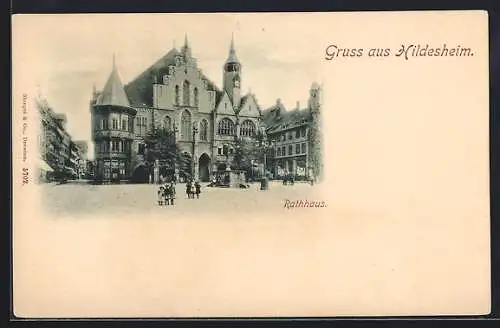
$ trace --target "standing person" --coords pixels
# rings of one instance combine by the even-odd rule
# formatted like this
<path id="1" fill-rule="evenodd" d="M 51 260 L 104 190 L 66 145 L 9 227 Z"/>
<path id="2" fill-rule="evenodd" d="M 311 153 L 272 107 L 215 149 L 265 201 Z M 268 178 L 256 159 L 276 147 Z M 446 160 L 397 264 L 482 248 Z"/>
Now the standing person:
<path id="1" fill-rule="evenodd" d="M 165 205 L 170 205 L 171 195 L 171 191 L 170 184 L 167 183 L 164 188 L 164 201 Z"/>
<path id="2" fill-rule="evenodd" d="M 169 191 L 170 189 L 170 205 L 174 205 L 174 201 L 176 196 L 175 184 L 172 180 L 172 182 L 170 182 Z"/>
<path id="3" fill-rule="evenodd" d="M 158 205 L 161 206 L 163 205 L 163 201 L 165 196 L 165 191 L 163 186 L 160 186 L 157 192 L 158 200 Z"/>
<path id="4" fill-rule="evenodd" d="M 174 201 L 176 193 L 175 190 L 175 184 L 176 183 L 172 182 L 171 181 L 170 186 L 172 193 L 172 198 L 170 200 L 170 205 L 174 205 Z"/>
<path id="5" fill-rule="evenodd" d="M 186 193 L 189 199 L 190 197 L 191 199 L 191 182 L 189 179 L 186 184 Z"/>
<path id="6" fill-rule="evenodd" d="M 167 183 L 165 187 L 165 201 L 166 205 L 174 205 L 175 192 L 175 188 L 173 182 L 169 182 L 171 183 Z"/>
<path id="7" fill-rule="evenodd" d="M 199 196 L 201 192 L 201 185 L 198 180 L 197 180 L 195 184 L 195 188 L 196 198 L 199 199 Z"/>
<path id="8" fill-rule="evenodd" d="M 195 197 L 196 189 L 194 180 L 191 180 L 191 188 L 190 192 L 191 196 L 191 199 L 194 199 Z"/>

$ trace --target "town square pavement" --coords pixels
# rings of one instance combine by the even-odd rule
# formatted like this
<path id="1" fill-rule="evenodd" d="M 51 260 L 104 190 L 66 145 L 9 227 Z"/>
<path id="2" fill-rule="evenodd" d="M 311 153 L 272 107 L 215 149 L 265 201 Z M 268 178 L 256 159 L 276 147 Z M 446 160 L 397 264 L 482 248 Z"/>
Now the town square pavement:
<path id="1" fill-rule="evenodd" d="M 236 216 L 240 214 L 263 213 L 270 211 L 286 211 L 285 205 L 287 201 L 312 200 L 317 188 L 306 183 L 296 183 L 292 186 L 284 186 L 278 181 L 271 181 L 268 190 L 260 190 L 260 183 L 250 184 L 250 189 L 238 189 L 209 187 L 203 184 L 200 199 L 188 199 L 185 193 L 185 184 L 178 184 L 176 189 L 177 195 L 175 206 L 157 206 L 157 194 L 158 186 L 150 184 L 92 185 L 84 182 L 72 181 L 66 184 L 58 185 L 53 183 L 40 186 L 42 204 L 46 211 L 52 215 L 65 216 L 109 215 L 113 216 L 128 215 L 145 215 L 163 213 L 168 217 L 195 214 L 207 214 L 222 213 L 226 215 Z"/>

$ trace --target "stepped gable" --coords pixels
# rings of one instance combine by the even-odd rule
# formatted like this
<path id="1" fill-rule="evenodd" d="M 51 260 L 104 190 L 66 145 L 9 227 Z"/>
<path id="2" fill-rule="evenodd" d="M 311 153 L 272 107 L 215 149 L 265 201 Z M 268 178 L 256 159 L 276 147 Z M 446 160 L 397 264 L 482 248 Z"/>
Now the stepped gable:
<path id="1" fill-rule="evenodd" d="M 169 66 L 175 66 L 175 57 L 182 54 L 177 49 L 173 48 L 155 63 L 143 72 L 136 78 L 125 86 L 125 91 L 132 106 L 140 107 L 144 106 L 153 107 L 153 84 L 155 80 L 162 81 L 164 75 L 168 74 Z M 202 74 L 203 79 L 207 80 L 208 84 L 207 85 L 210 90 L 218 90 L 215 84 Z"/>

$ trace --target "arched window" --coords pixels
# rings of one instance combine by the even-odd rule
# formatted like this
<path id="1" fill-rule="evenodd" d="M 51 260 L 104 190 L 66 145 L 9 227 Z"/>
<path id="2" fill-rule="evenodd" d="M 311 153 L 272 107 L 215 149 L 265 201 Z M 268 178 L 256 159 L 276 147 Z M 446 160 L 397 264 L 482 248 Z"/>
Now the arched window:
<path id="1" fill-rule="evenodd" d="M 218 134 L 221 135 L 234 135 L 234 125 L 233 121 L 228 118 L 223 118 L 220 122 L 219 120 L 218 129 Z"/>
<path id="2" fill-rule="evenodd" d="M 186 110 L 182 112 L 181 119 L 181 136 L 182 140 L 191 140 L 192 135 L 191 131 L 191 114 Z"/>
<path id="3" fill-rule="evenodd" d="M 199 106 L 199 100 L 198 89 L 195 87 L 193 91 L 194 99 L 194 106 L 197 107 Z"/>
<path id="4" fill-rule="evenodd" d="M 203 119 L 200 123 L 200 140 L 205 141 L 208 139 L 208 124 L 207 120 Z"/>
<path id="5" fill-rule="evenodd" d="M 175 105 L 179 105 L 180 103 L 180 92 L 179 87 L 177 84 L 175 87 Z"/>
<path id="6" fill-rule="evenodd" d="M 163 120 L 163 128 L 167 130 L 171 130 L 171 118 L 169 116 L 165 116 Z"/>
<path id="7" fill-rule="evenodd" d="M 253 137 L 255 134 L 256 128 L 255 124 L 251 121 L 250 120 L 246 120 L 241 124 L 240 131 L 240 135 L 243 136 L 248 136 Z"/>
<path id="8" fill-rule="evenodd" d="M 186 79 L 183 84 L 183 105 L 188 106 L 190 105 L 190 84 Z"/>

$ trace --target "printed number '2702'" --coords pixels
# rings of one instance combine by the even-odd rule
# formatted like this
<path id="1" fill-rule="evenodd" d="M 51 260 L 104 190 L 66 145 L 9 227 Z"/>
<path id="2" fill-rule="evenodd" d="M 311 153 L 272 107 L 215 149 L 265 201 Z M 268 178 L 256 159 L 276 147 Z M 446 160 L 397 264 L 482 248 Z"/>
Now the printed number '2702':
<path id="1" fill-rule="evenodd" d="M 29 183 L 29 173 L 28 168 L 23 168 L 22 171 L 22 184 L 25 185 Z"/>

